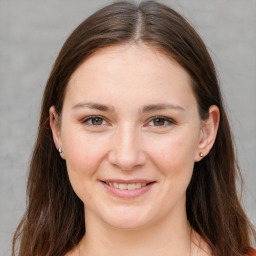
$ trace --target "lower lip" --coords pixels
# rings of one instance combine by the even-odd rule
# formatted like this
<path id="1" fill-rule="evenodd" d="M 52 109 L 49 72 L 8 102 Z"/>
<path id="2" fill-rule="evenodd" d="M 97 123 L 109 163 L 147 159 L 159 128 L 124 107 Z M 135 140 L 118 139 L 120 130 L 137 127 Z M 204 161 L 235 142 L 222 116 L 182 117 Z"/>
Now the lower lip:
<path id="1" fill-rule="evenodd" d="M 124 189 L 124 190 L 113 187 L 110 186 L 103 182 L 102 181 L 103 186 L 112 194 L 120 198 L 135 198 L 140 196 L 144 194 L 150 190 L 155 183 L 155 182 L 149 184 L 140 188 L 132 190 Z"/>

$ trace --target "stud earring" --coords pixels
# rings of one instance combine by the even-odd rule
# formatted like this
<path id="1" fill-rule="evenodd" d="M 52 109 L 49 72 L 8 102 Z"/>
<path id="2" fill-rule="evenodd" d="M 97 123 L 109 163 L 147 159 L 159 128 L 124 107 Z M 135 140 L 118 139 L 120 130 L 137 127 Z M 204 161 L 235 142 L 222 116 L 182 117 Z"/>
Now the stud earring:
<path id="1" fill-rule="evenodd" d="M 58 151 L 60 154 L 63 153 L 61 146 L 58 150 Z"/>
<path id="2" fill-rule="evenodd" d="M 204 157 L 204 153 L 200 152 L 199 155 L 200 157 Z"/>

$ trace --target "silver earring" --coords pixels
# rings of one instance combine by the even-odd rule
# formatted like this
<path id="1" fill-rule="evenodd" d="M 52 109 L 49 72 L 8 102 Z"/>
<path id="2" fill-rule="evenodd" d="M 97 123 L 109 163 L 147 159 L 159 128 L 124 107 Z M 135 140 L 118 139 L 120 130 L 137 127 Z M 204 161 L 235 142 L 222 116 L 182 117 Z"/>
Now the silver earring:
<path id="1" fill-rule="evenodd" d="M 63 153 L 61 146 L 58 150 L 58 151 L 60 154 Z"/>
<path id="2" fill-rule="evenodd" d="M 200 157 L 204 157 L 204 153 L 200 152 L 199 155 Z"/>

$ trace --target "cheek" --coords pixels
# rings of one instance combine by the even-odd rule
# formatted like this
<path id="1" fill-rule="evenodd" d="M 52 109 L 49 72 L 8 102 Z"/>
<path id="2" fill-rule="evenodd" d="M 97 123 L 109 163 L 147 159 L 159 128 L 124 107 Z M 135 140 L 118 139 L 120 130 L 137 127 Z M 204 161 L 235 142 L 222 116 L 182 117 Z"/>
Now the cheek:
<path id="1" fill-rule="evenodd" d="M 194 165 L 195 143 L 193 140 L 184 140 L 183 136 L 171 136 L 162 140 L 158 140 L 158 143 L 155 143 L 153 139 L 152 143 L 154 143 L 151 148 L 152 161 L 158 170 L 161 175 L 163 179 L 162 188 L 162 192 L 158 196 L 160 202 L 165 202 L 167 209 L 171 208 L 178 204 L 178 202 L 185 203 L 180 199 L 185 198 L 186 191 L 191 179 Z"/>
<path id="2" fill-rule="evenodd" d="M 150 153 L 152 161 L 159 171 L 164 178 L 165 182 L 166 190 L 169 190 L 168 194 L 177 197 L 181 196 L 185 192 L 190 181 L 193 172 L 194 162 L 194 158 L 196 150 L 197 143 L 196 142 L 195 136 L 191 135 L 187 137 L 182 133 L 177 133 L 167 136 L 164 138 L 152 139 L 151 144 L 151 149 Z M 187 136 L 190 133 L 186 133 Z"/>
<path id="3" fill-rule="evenodd" d="M 83 173 L 88 174 L 92 168 L 96 163 L 95 163 L 99 153 L 99 151 L 95 150 L 95 147 L 91 144 L 89 140 L 85 140 L 85 139 L 76 135 L 74 136 L 70 136 L 70 138 L 66 141 L 63 144 L 67 166 L 69 171 L 78 173 L 82 174 Z"/>
<path id="4" fill-rule="evenodd" d="M 84 196 L 89 195 L 90 189 L 92 182 L 97 179 L 96 172 L 99 166 L 104 158 L 106 150 L 105 151 L 106 145 L 102 144 L 102 140 L 99 135 L 97 138 L 94 136 L 86 136 L 83 131 L 75 130 L 63 130 L 63 137 L 62 135 L 63 146 L 69 178 L 72 186 L 74 190 L 83 202 L 84 200 Z"/>
<path id="5" fill-rule="evenodd" d="M 67 164 L 73 167 L 73 171 L 83 170 L 87 172 L 91 170 L 93 166 L 97 165 L 104 154 L 105 146 L 106 142 L 105 141 L 100 134 L 87 134 L 82 128 L 78 127 L 68 127 L 65 129 L 63 129 L 62 136 L 63 148 Z"/>
<path id="6" fill-rule="evenodd" d="M 168 167 L 179 165 L 190 165 L 194 163 L 194 158 L 196 150 L 196 140 L 191 137 L 185 137 L 185 140 L 183 135 L 176 134 L 174 135 L 160 137 L 157 139 L 152 138 L 150 145 L 150 154 L 154 159 L 155 162 L 168 168 Z"/>

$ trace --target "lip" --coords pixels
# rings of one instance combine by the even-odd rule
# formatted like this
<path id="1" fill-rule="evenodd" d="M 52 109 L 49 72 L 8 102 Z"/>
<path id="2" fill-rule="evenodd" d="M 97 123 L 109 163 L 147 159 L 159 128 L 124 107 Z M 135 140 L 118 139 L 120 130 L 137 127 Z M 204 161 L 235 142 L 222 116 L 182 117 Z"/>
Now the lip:
<path id="1" fill-rule="evenodd" d="M 101 180 L 101 182 L 105 189 L 111 194 L 119 198 L 123 198 L 126 199 L 131 198 L 136 198 L 144 194 L 150 190 L 155 184 L 157 182 L 141 179 L 124 180 L 116 179 L 109 179 L 107 180 Z M 113 182 L 125 184 L 138 183 L 147 183 L 147 185 L 137 189 L 133 190 L 124 190 L 117 188 L 109 186 L 106 182 L 110 182 L 113 183 Z"/>
<path id="2" fill-rule="evenodd" d="M 151 183 L 156 182 L 152 180 L 140 179 L 131 179 L 127 180 L 119 179 L 105 179 L 100 181 L 107 183 L 105 182 L 109 182 L 113 183 L 113 182 L 125 184 L 138 183 Z"/>

